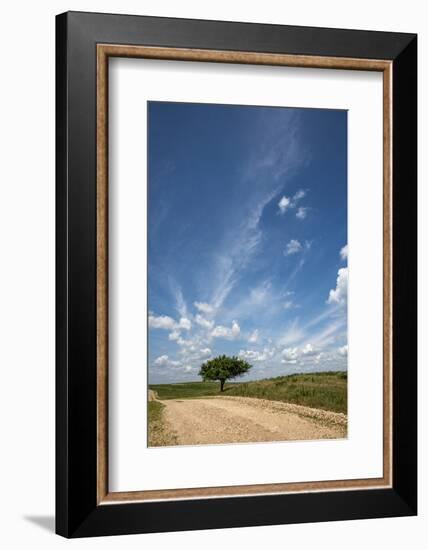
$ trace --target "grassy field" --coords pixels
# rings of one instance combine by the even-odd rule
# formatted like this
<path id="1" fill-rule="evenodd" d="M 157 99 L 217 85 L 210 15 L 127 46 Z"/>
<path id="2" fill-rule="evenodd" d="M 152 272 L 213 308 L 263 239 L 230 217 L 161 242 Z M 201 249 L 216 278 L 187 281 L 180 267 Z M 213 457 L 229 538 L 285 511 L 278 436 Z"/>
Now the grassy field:
<path id="1" fill-rule="evenodd" d="M 188 383 L 165 384 L 155 385 L 149 385 L 149 389 L 156 391 L 159 399 L 172 399 L 193 398 L 211 396 L 219 394 L 219 382 L 190 382 Z"/>
<path id="2" fill-rule="evenodd" d="M 337 412 L 347 413 L 347 372 L 322 372 L 307 374 L 298 374 L 242 383 L 226 383 L 225 392 L 221 395 L 251 397 L 286 402 Z M 178 399 L 219 396 L 219 382 L 190 382 L 190 383 L 151 385 L 148 387 L 157 392 L 159 399 Z"/>
<path id="3" fill-rule="evenodd" d="M 347 413 L 347 374 L 342 372 L 325 372 L 327 373 L 298 374 L 239 384 L 230 388 L 227 395 L 232 395 L 267 399 L 292 403 L 337 412 Z"/>

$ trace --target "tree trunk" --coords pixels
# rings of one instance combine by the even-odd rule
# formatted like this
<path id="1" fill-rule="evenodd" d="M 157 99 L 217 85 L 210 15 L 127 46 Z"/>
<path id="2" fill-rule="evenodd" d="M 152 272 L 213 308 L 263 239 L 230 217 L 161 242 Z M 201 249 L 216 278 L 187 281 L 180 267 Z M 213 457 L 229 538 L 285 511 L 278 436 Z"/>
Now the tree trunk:
<path id="1" fill-rule="evenodd" d="M 223 392 L 224 390 L 225 379 L 221 379 L 220 382 L 220 391 Z"/>

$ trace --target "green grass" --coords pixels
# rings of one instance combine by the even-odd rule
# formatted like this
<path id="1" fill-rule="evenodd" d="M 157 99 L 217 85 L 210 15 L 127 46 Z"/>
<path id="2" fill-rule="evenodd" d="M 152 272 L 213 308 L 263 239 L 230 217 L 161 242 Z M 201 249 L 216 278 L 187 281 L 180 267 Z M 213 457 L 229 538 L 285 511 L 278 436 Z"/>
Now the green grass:
<path id="1" fill-rule="evenodd" d="M 148 416 L 149 422 L 156 422 L 161 421 L 162 417 L 162 411 L 165 407 L 163 404 L 157 401 L 149 401 L 148 404 Z"/>
<path id="2" fill-rule="evenodd" d="M 168 384 L 149 385 L 149 389 L 156 391 L 160 400 L 169 399 L 176 399 L 191 398 L 211 396 L 214 395 L 218 395 L 220 386 L 219 382 L 190 382 L 186 383 Z"/>
<path id="3" fill-rule="evenodd" d="M 221 395 L 230 396 L 239 396 L 265 399 L 286 402 L 337 412 L 347 413 L 347 372 L 321 372 L 308 374 L 296 374 L 262 380 L 239 383 L 226 383 L 225 392 Z M 157 392 L 159 399 L 177 399 L 194 398 L 220 395 L 219 386 L 219 382 L 192 382 L 188 383 L 153 385 L 148 386 Z"/>
<path id="4" fill-rule="evenodd" d="M 347 374 L 342 372 L 324 372 L 326 373 L 298 374 L 239 384 L 230 388 L 227 395 L 232 395 L 266 399 L 287 402 L 337 412 L 347 413 Z"/>

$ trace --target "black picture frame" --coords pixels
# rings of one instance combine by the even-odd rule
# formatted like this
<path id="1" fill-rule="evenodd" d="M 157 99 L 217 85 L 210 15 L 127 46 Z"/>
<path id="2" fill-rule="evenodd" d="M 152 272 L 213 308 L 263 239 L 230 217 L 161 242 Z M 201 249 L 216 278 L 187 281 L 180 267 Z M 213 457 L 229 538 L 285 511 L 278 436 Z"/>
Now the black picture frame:
<path id="1" fill-rule="evenodd" d="M 78 537 L 280 524 L 415 515 L 417 510 L 417 186 L 417 35 L 409 34 L 119 15 L 69 12 L 56 17 L 56 418 L 56 533 L 66 537 Z M 393 110 L 392 171 L 393 177 L 392 212 L 393 303 L 392 322 L 393 479 L 391 488 L 329 491 L 221 498 L 97 504 L 97 470 L 96 271 L 96 172 L 97 168 L 96 117 L 96 47 L 99 43 L 273 53 L 313 56 L 328 56 L 392 61 Z"/>

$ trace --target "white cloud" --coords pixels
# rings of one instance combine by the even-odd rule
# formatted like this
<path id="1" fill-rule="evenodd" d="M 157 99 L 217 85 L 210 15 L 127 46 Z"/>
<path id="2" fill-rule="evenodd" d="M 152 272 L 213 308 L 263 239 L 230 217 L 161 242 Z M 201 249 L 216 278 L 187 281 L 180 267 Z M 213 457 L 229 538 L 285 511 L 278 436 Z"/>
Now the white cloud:
<path id="1" fill-rule="evenodd" d="M 250 335 L 248 339 L 248 342 L 251 343 L 255 343 L 257 342 L 259 337 L 259 333 L 258 329 L 255 329 Z"/>
<path id="2" fill-rule="evenodd" d="M 339 268 L 338 273 L 336 284 L 336 288 L 330 290 L 328 299 L 326 303 L 333 304 L 345 304 L 347 300 L 348 276 L 348 268 Z"/>
<path id="3" fill-rule="evenodd" d="M 181 333 L 177 330 L 173 330 L 168 336 L 169 340 L 174 341 L 178 340 L 178 338 L 180 338 Z"/>
<path id="4" fill-rule="evenodd" d="M 193 347 L 195 350 L 194 345 L 195 342 L 191 339 L 183 339 L 181 336 L 177 338 L 177 344 L 180 346 L 191 348 Z"/>
<path id="5" fill-rule="evenodd" d="M 337 368 L 343 368 L 344 364 L 342 357 L 339 356 L 338 349 L 321 351 L 311 344 L 308 344 L 303 347 L 298 348 L 296 347 L 283 350 L 281 363 L 291 365 L 296 365 L 296 369 L 301 369 L 306 370 L 309 372 L 319 368 L 333 370 Z"/>
<path id="6" fill-rule="evenodd" d="M 207 329 L 212 329 L 214 325 L 214 322 L 210 320 L 205 319 L 204 317 L 199 314 L 197 314 L 195 318 L 195 322 L 200 326 Z"/>
<path id="7" fill-rule="evenodd" d="M 302 348 L 301 353 L 305 356 L 313 356 L 318 354 L 319 352 L 320 351 L 316 349 L 311 345 L 313 344 L 308 343 Z"/>
<path id="8" fill-rule="evenodd" d="M 348 257 L 348 245 L 345 245 L 340 251 L 340 256 L 342 260 L 346 260 Z"/>
<path id="9" fill-rule="evenodd" d="M 301 199 L 306 196 L 306 191 L 300 190 L 294 194 L 292 198 L 287 197 L 283 195 L 278 204 L 280 214 L 284 214 L 287 210 L 297 208 L 297 202 Z M 299 219 L 305 219 L 308 208 L 300 207 L 297 212 L 296 215 Z"/>
<path id="10" fill-rule="evenodd" d="M 228 337 L 231 331 L 232 330 L 228 328 L 221 325 L 219 325 L 215 327 L 216 328 L 212 331 L 211 335 L 216 338 L 219 337 Z"/>
<path id="11" fill-rule="evenodd" d="M 157 329 L 173 330 L 176 326 L 176 322 L 171 317 L 162 315 L 160 316 L 156 316 L 149 313 L 149 327 Z"/>
<path id="12" fill-rule="evenodd" d="M 313 362 L 317 365 L 322 361 L 320 360 L 324 360 L 324 358 L 325 354 L 322 352 L 320 353 L 319 353 L 314 357 L 313 358 Z"/>
<path id="13" fill-rule="evenodd" d="M 264 348 L 263 351 L 245 350 L 240 350 L 238 355 L 244 359 L 250 362 L 261 362 L 266 360 L 272 358 L 275 353 L 275 349 Z"/>
<path id="14" fill-rule="evenodd" d="M 155 365 L 160 366 L 164 366 L 169 363 L 169 359 L 168 355 L 163 355 L 159 357 L 154 361 L 154 363 Z"/>
<path id="15" fill-rule="evenodd" d="M 178 323 L 172 318 L 168 316 L 164 315 L 157 316 L 150 313 L 149 316 L 149 327 L 152 328 L 157 329 L 172 330 L 175 336 L 170 336 L 171 340 L 177 339 L 176 337 L 179 330 L 191 330 L 191 321 L 183 316 Z"/>
<path id="16" fill-rule="evenodd" d="M 287 210 L 287 209 L 291 207 L 291 201 L 289 197 L 283 196 L 280 200 L 278 204 L 279 210 L 281 214 L 284 214 Z"/>
<path id="17" fill-rule="evenodd" d="M 296 217 L 301 220 L 305 219 L 307 217 L 307 213 L 309 209 L 306 207 L 299 207 L 296 213 Z"/>
<path id="18" fill-rule="evenodd" d="M 283 308 L 285 309 L 289 309 L 293 307 L 293 302 L 291 301 L 287 301 L 283 304 Z"/>
<path id="19" fill-rule="evenodd" d="M 160 356 L 154 361 L 154 365 L 162 367 L 175 367 L 180 365 L 181 363 L 178 361 L 171 360 L 168 355 L 163 355 L 161 356 Z"/>
<path id="20" fill-rule="evenodd" d="M 344 345 L 344 346 L 338 348 L 338 353 L 342 356 L 347 356 L 348 352 L 348 345 Z"/>
<path id="21" fill-rule="evenodd" d="M 216 326 L 210 335 L 215 338 L 223 338 L 231 340 L 235 339 L 240 333 L 240 329 L 239 324 L 234 320 L 231 328 L 226 327 L 221 325 Z"/>
<path id="22" fill-rule="evenodd" d="M 288 363 L 295 364 L 297 361 L 299 353 L 298 354 L 298 349 L 299 348 L 296 347 L 292 348 L 287 348 L 282 351 L 283 358 L 281 362 L 284 363 Z"/>
<path id="23" fill-rule="evenodd" d="M 212 353 L 210 348 L 206 347 L 208 348 L 201 349 L 199 353 L 199 357 L 202 358 L 208 357 L 211 356 Z"/>
<path id="24" fill-rule="evenodd" d="M 323 356 L 319 349 L 318 349 L 308 342 L 306 345 L 300 348 L 299 347 L 287 348 L 282 351 L 283 358 L 281 362 L 287 364 L 295 364 L 299 362 L 301 364 L 315 363 L 318 364 Z"/>
<path id="25" fill-rule="evenodd" d="M 189 346 L 184 346 L 179 350 L 182 365 L 193 365 L 194 368 L 196 368 L 204 361 L 212 356 L 212 350 L 208 347 L 203 348 L 196 342 Z"/>
<path id="26" fill-rule="evenodd" d="M 190 320 L 184 317 L 182 317 L 179 322 L 178 324 L 178 328 L 186 330 L 190 330 L 192 325 Z"/>
<path id="27" fill-rule="evenodd" d="M 196 301 L 195 300 L 194 305 L 201 313 L 209 314 L 213 312 L 214 311 L 214 307 L 211 305 L 207 303 L 203 302 L 198 302 Z"/>
<path id="28" fill-rule="evenodd" d="M 294 239 L 293 239 L 288 242 L 286 246 L 285 255 L 289 255 L 294 254 L 298 252 L 302 249 L 302 245 L 301 244 L 298 240 Z"/>
<path id="29" fill-rule="evenodd" d="M 237 322 L 235 321 L 233 321 L 232 325 L 232 329 L 231 329 L 233 336 L 238 336 L 240 332 L 240 328 Z"/>
<path id="30" fill-rule="evenodd" d="M 293 197 L 293 202 L 295 202 L 305 197 L 306 193 L 306 191 L 304 190 L 298 190 Z"/>

